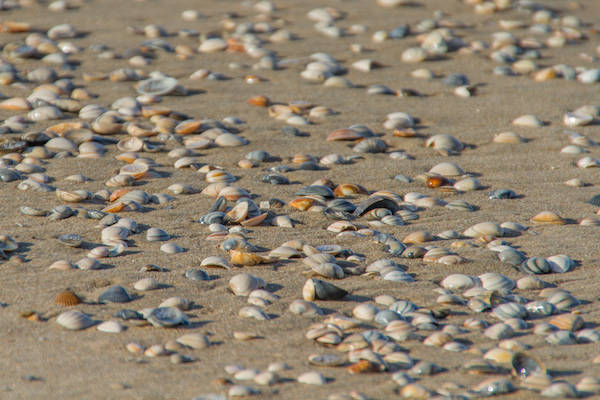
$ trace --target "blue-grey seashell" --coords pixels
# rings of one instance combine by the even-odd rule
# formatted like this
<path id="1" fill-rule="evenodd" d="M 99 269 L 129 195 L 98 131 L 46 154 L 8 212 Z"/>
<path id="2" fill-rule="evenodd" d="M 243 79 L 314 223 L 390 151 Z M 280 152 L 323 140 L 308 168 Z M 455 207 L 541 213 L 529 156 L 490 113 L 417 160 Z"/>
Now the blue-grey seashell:
<path id="1" fill-rule="evenodd" d="M 516 197 L 516 193 L 512 190 L 508 189 L 498 189 L 489 193 L 488 196 L 489 199 L 512 199 Z"/>
<path id="2" fill-rule="evenodd" d="M 185 272 L 185 277 L 191 280 L 199 281 L 203 281 L 210 280 L 210 278 L 208 274 L 204 271 L 200 269 L 190 269 Z"/>
<path id="3" fill-rule="evenodd" d="M 160 307 L 155 309 L 150 313 L 146 319 L 155 327 L 173 327 L 179 325 L 188 325 L 189 323 L 186 315 L 182 311 L 177 308 L 173 307 Z"/>
<path id="4" fill-rule="evenodd" d="M 124 303 L 132 301 L 133 299 L 126 290 L 126 289 L 119 285 L 115 285 L 110 287 L 99 296 L 98 302 L 103 303 Z"/>

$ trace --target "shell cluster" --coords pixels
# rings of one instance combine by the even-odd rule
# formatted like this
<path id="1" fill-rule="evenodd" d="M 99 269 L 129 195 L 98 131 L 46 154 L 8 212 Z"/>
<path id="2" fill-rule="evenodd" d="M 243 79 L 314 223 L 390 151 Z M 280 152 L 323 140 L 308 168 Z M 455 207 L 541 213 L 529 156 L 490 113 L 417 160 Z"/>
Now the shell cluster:
<path id="1" fill-rule="evenodd" d="M 6 361 L 19 366 L 18 371 L 7 370 L 7 390 L 33 397 L 42 391 L 66 398 L 82 397 L 79 382 L 90 380 L 88 396 L 98 397 L 97 388 L 113 388 L 109 397 L 224 399 L 260 397 L 350 399 L 405 398 L 467 399 L 508 394 L 520 397 L 589 397 L 600 394 L 597 262 L 600 252 L 594 244 L 600 222 L 598 184 L 600 107 L 597 94 L 600 77 L 598 40 L 600 4 L 593 0 L 566 2 L 503 0 L 333 2 L 278 0 L 211 2 L 182 3 L 157 0 L 118 3 L 112 0 L 0 1 L 2 45 L 0 53 L 0 183 L 3 187 L 0 253 Z M 29 354 L 43 354 L 44 364 L 15 350 L 26 345 Z M 56 373 L 68 363 L 69 371 L 56 386 Z"/>

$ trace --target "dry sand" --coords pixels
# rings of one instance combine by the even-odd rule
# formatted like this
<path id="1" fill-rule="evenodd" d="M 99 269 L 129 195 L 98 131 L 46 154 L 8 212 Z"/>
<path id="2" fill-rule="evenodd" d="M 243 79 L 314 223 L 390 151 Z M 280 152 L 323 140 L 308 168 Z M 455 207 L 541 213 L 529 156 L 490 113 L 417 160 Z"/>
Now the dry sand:
<path id="1" fill-rule="evenodd" d="M 449 200 L 460 198 L 479 207 L 478 212 L 459 212 L 437 207 L 418 212 L 420 218 L 405 226 L 380 229 L 401 238 L 414 230 L 426 230 L 435 234 L 451 228 L 460 232 L 475 223 L 512 221 L 528 225 L 532 216 L 546 208 L 574 221 L 594 216 L 596 208 L 584 202 L 598 192 L 598 169 L 576 169 L 576 157 L 558 153 L 568 142 L 561 120 L 565 112 L 586 104 L 598 104 L 598 84 L 587 85 L 561 79 L 537 82 L 526 76 L 502 77 L 491 74 L 496 64 L 487 57 L 488 51 L 472 55 L 449 53 L 445 59 L 413 65 L 400 62 L 401 51 L 416 44 L 415 36 L 373 44 L 371 34 L 406 22 L 411 26 L 441 10 L 473 27 L 455 31 L 467 41 L 479 39 L 489 42 L 500 18 L 531 21 L 530 14 L 512 10 L 492 15 L 475 15 L 471 7 L 459 1 L 420 1 L 418 5 L 389 10 L 375 6 L 375 1 L 276 1 L 276 14 L 300 40 L 264 45 L 289 61 L 280 71 L 257 70 L 266 81 L 256 85 L 244 84 L 242 77 L 253 72 L 249 67 L 237 70 L 227 68 L 232 60 L 248 66 L 257 61 L 239 53 L 198 54 L 185 62 L 161 51 L 146 71 L 158 70 L 175 77 L 186 87 L 202 93 L 181 97 L 164 97 L 162 104 L 195 117 L 221 119 L 232 114 L 246 121 L 241 133 L 251 144 L 233 149 L 210 149 L 201 152 L 203 162 L 220 165 L 241 179 L 235 184 L 257 194 L 257 201 L 275 197 L 290 202 L 298 189 L 320 178 L 363 185 L 371 191 L 388 190 L 401 195 L 415 191 Z M 1 231 L 16 239 L 25 262 L 5 261 L 0 267 L 0 358 L 0 399 L 190 399 L 204 393 L 227 391 L 213 382 L 227 375 L 222 368 L 229 363 L 264 370 L 271 361 L 285 361 L 293 368 L 281 374 L 286 380 L 271 387 L 261 387 L 257 398 L 307 399 L 356 390 L 378 399 L 399 397 L 389 373 L 350 376 L 344 368 L 320 369 L 307 365 L 308 354 L 326 351 L 303 337 L 310 320 L 287 312 L 290 302 L 301 297 L 304 267 L 299 261 L 246 268 L 263 279 L 281 299 L 265 310 L 274 318 L 267 322 L 242 319 L 236 315 L 247 299 L 229 294 L 226 283 L 239 269 L 209 271 L 216 279 L 199 284 L 184 278 L 183 273 L 209 255 L 225 255 L 216 242 L 206 241 L 207 227 L 195 222 L 206 212 L 214 200 L 200 194 L 179 196 L 166 206 L 149 205 L 149 212 L 126 214 L 141 224 L 166 229 L 187 252 L 171 256 L 159 251 L 159 244 L 147 242 L 143 233 L 133 236 L 134 245 L 125 256 L 105 260 L 109 267 L 96 271 L 47 271 L 49 264 L 58 259 L 79 260 L 88 250 L 62 247 L 55 238 L 62 233 L 80 233 L 88 243 L 100 243 L 100 230 L 95 221 L 77 217 L 55 222 L 19 214 L 17 206 L 26 205 L 49 209 L 59 204 L 54 194 L 17 191 L 17 182 L 3 183 L 0 198 Z M 1 20 L 27 21 L 43 31 L 59 23 L 70 23 L 87 35 L 72 41 L 82 48 L 103 42 L 118 53 L 139 45 L 146 38 L 127 33 L 126 27 L 157 23 L 173 34 L 185 27 L 204 33 L 222 31 L 219 22 L 226 12 L 239 12 L 238 22 L 258 20 L 250 2 L 222 1 L 130 1 L 94 0 L 66 12 L 49 12 L 43 3 L 0 13 Z M 179 329 L 132 327 L 120 334 L 101 333 L 94 328 L 76 332 L 66 331 L 54 319 L 63 309 L 53 304 L 53 297 L 66 286 L 93 303 L 109 282 L 131 289 L 134 282 L 150 275 L 169 287 L 142 294 L 130 304 L 85 304 L 76 308 L 104 321 L 119 309 L 154 307 L 171 295 L 191 299 L 198 306 L 188 312 L 192 326 Z M 539 226 L 509 241 L 531 257 L 566 253 L 581 264 L 571 272 L 543 276 L 586 302 L 577 308 L 591 328 L 599 321 L 598 226 Z M 318 304 L 330 312 L 350 313 L 357 303 L 385 293 L 426 306 L 435 306 L 436 282 L 453 272 L 477 275 L 494 270 L 514 279 L 524 275 L 499 262 L 494 253 L 481 248 L 458 250 L 470 262 L 457 266 L 426 264 L 419 260 L 400 259 L 417 282 L 400 284 L 354 276 L 337 283 L 353 294 L 345 300 Z M 354 154 L 346 143 L 324 141 L 330 130 L 363 123 L 382 135 L 393 150 L 406 150 L 415 160 L 393 160 L 386 154 L 367 155 L 353 164 L 335 166 L 325 171 L 301 171 L 285 174 L 296 184 L 274 187 L 260 182 L 265 166 L 244 171 L 235 164 L 250 150 L 263 149 L 285 160 L 299 152 L 320 156 L 330 153 Z M 314 245 L 336 243 L 366 256 L 366 264 L 387 256 L 380 245 L 365 239 L 338 239 L 324 228 L 331 222 L 319 214 L 294 211 L 288 207 L 283 210 L 300 223 L 293 229 L 262 226 L 250 229 L 250 243 L 272 249 L 288 239 L 301 238 Z M 556 377 L 575 384 L 583 375 L 600 377 L 600 368 L 590 360 L 598 354 L 598 344 L 553 347 L 530 331 L 517 338 L 536 347 L 529 352 L 543 360 Z M 54 187 L 98 191 L 121 163 L 115 161 L 116 149 L 111 145 L 105 157 L 95 160 L 72 158 L 49 160 L 45 167 Z M 340 113 L 303 128 L 309 136 L 290 138 L 279 133 L 284 124 L 268 117 L 265 109 L 247 105 L 245 100 L 260 93 L 279 103 L 302 100 L 334 109 Z M 347 66 L 356 59 L 371 58 L 385 66 L 367 73 L 349 69 L 346 77 L 364 88 L 334 89 L 302 81 L 299 75 L 310 53 L 327 52 Z M 416 181 L 407 185 L 391 179 L 398 174 L 415 177 L 441 161 L 452 161 L 476 175 L 487 189 L 456 195 L 441 194 Z M 124 346 L 133 341 L 149 345 L 173 339 L 187 332 L 205 332 L 215 344 L 211 348 L 186 352 L 199 361 L 175 366 L 165 357 L 135 362 Z M 420 119 L 420 135 L 450 133 L 470 146 L 458 156 L 445 157 L 424 146 L 424 138 L 402 139 L 381 128 L 387 113 L 403 110 Z M 93 103 L 108 105 L 119 97 L 136 95 L 132 83 L 82 82 L 83 71 L 109 72 L 126 64 L 126 60 L 100 60 L 89 50 L 68 57 L 81 63 L 74 71 L 58 71 L 100 96 Z M 413 358 L 434 361 L 449 371 L 419 381 L 432 390 L 447 381 L 470 387 L 484 378 L 459 372 L 460 365 L 474 356 L 431 348 L 414 341 L 402 344 Z M 365 24 L 367 33 L 334 39 L 315 32 L 305 15 L 310 9 L 330 4 L 348 14 L 337 25 Z M 598 37 L 591 24 L 581 28 L 590 38 L 559 49 L 542 49 L 539 65 L 597 66 L 579 57 L 579 53 L 597 54 Z M 138 187 L 150 193 L 163 192 L 174 181 L 205 187 L 201 175 L 191 170 L 175 170 L 165 152 L 150 155 L 170 177 L 146 180 Z M 427 81 L 413 79 L 409 72 L 423 66 L 442 76 L 462 72 L 480 86 L 476 97 L 459 99 L 438 79 Z M 565 14 L 579 15 L 585 23 L 595 23 L 600 15 L 600 3 L 593 0 L 573 1 L 539 1 Z M 367 96 L 365 87 L 374 84 L 417 89 L 426 97 Z M 299 384 L 292 380 L 302 373 L 316 368 L 332 381 L 320 388 Z M 531 140 L 522 146 L 491 143 L 494 134 L 510 129 Z M 511 120 L 529 112 L 549 123 L 543 128 L 513 128 Z M 225 74 L 232 79 L 221 81 L 192 81 L 187 77 L 200 67 Z M 512 200 L 490 201 L 488 191 L 508 187 L 524 197 Z M 467 343 L 485 350 L 494 344 L 476 332 L 459 336 Z M 231 337 L 234 330 L 256 332 L 263 338 L 241 343 Z M 182 10 L 199 9 L 207 18 L 191 22 L 181 20 Z M 465 307 L 451 307 L 456 312 L 443 322 L 460 324 L 467 316 Z M 18 314 L 33 309 L 49 319 L 45 322 L 30 322 Z M 5 96 L 28 96 L 32 83 L 25 90 L 9 86 L 0 88 Z M 80 172 L 93 180 L 83 185 L 66 182 L 62 178 Z M 573 129 L 595 140 L 600 140 L 598 125 Z M 152 262 L 168 269 L 165 273 L 140 273 L 141 266 Z M 562 182 L 577 177 L 591 185 L 571 189 Z M 167 41 L 197 46 L 198 40 L 173 36 Z M 0 34 L 2 43 L 24 39 L 25 34 Z M 352 43 L 362 43 L 370 51 L 356 55 L 349 50 Z M 519 391 L 504 398 L 530 398 L 534 393 Z M 19 69 L 34 69 L 39 63 L 31 61 L 16 64 Z M 34 124 L 30 130 L 40 130 L 53 122 Z M 524 30 L 516 30 L 517 37 L 532 36 Z M 598 156 L 598 148 L 589 148 L 591 157 Z M 104 205 L 88 203 L 85 208 L 100 208 Z M 524 297 L 535 298 L 535 293 L 521 292 Z M 15 112 L 1 111 L 4 119 Z"/>

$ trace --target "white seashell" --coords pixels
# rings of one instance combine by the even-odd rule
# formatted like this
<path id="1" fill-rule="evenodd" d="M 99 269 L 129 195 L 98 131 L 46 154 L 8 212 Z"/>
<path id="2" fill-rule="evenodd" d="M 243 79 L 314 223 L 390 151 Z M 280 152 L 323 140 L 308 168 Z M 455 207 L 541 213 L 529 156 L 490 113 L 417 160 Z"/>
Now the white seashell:
<path id="1" fill-rule="evenodd" d="M 227 48 L 227 42 L 220 38 L 210 38 L 203 41 L 197 50 L 202 53 L 210 53 L 222 51 Z"/>
<path id="2" fill-rule="evenodd" d="M 515 282 L 505 276 L 498 273 L 485 273 L 481 275 L 480 274 L 479 278 L 484 289 L 489 290 L 512 290 L 516 286 Z"/>
<path id="3" fill-rule="evenodd" d="M 600 160 L 597 159 L 592 157 L 587 156 L 580 159 L 576 162 L 577 167 L 580 168 L 589 168 L 600 167 Z"/>
<path id="4" fill-rule="evenodd" d="M 566 126 L 571 127 L 584 126 L 590 124 L 595 118 L 591 115 L 574 112 L 567 112 L 563 117 L 563 124 Z"/>
<path id="5" fill-rule="evenodd" d="M 166 243 L 162 245 L 161 244 L 160 250 L 165 253 L 170 254 L 174 254 L 184 252 L 184 249 L 174 243 Z"/>
<path id="6" fill-rule="evenodd" d="M 453 152 L 461 152 L 464 148 L 464 144 L 454 137 L 448 134 L 439 134 L 431 137 L 426 141 L 425 146 L 428 147 L 432 147 L 437 150 L 445 150 Z"/>
<path id="7" fill-rule="evenodd" d="M 468 237 L 475 238 L 483 236 L 487 236 L 502 237 L 503 235 L 503 228 L 499 225 L 495 223 L 491 222 L 483 222 L 472 226 L 465 230 L 463 234 Z"/>
<path id="8" fill-rule="evenodd" d="M 429 170 L 429 173 L 450 177 L 463 175 L 465 173 L 463 169 L 456 164 L 451 162 L 443 162 L 436 165 Z"/>
<path id="9" fill-rule="evenodd" d="M 497 340 L 510 338 L 514 335 L 514 331 L 511 326 L 505 323 L 500 323 L 493 325 L 488 328 L 484 331 L 484 335 L 492 339 Z"/>
<path id="10" fill-rule="evenodd" d="M 238 315 L 244 318 L 253 318 L 259 320 L 269 320 L 270 318 L 266 313 L 259 308 L 254 306 L 246 306 L 248 307 L 244 307 L 239 311 Z"/>
<path id="11" fill-rule="evenodd" d="M 114 320 L 110 320 L 108 321 L 102 322 L 101 324 L 97 326 L 97 330 L 108 333 L 118 333 L 122 332 L 127 328 L 119 322 Z"/>
<path id="12" fill-rule="evenodd" d="M 478 282 L 472 277 L 468 275 L 462 274 L 453 274 L 448 276 L 441 281 L 440 284 L 443 288 L 454 291 L 462 291 L 474 287 Z"/>
<path id="13" fill-rule="evenodd" d="M 160 307 L 168 308 L 169 307 L 173 307 L 177 308 L 182 311 L 188 310 L 191 306 L 192 302 L 186 299 L 176 296 L 167 299 L 162 302 L 159 306 Z"/>
<path id="14" fill-rule="evenodd" d="M 263 279 L 254 276 L 246 273 L 242 273 L 236 275 L 230 279 L 229 284 L 230 289 L 235 295 L 240 296 L 248 296 L 253 290 L 263 288 L 265 287 L 265 283 Z"/>
<path id="15" fill-rule="evenodd" d="M 78 311 L 71 310 L 62 313 L 57 317 L 56 322 L 65 328 L 71 330 L 82 330 L 87 328 L 93 325 L 94 321 L 90 317 L 85 314 Z"/>
<path id="16" fill-rule="evenodd" d="M 327 383 L 327 381 L 325 377 L 320 373 L 316 371 L 310 371 L 300 375 L 297 379 L 298 382 L 301 383 L 313 385 L 323 385 Z"/>
<path id="17" fill-rule="evenodd" d="M 193 349 L 203 349 L 209 347 L 211 343 L 209 338 L 205 335 L 198 333 L 189 333 L 191 334 L 186 334 L 176 339 L 177 343 L 181 344 L 181 345 L 189 347 Z"/>
<path id="18" fill-rule="evenodd" d="M 314 303 L 310 301 L 302 300 L 294 300 L 287 309 L 293 314 L 311 317 L 317 316 L 323 314 L 322 310 Z"/>
<path id="19" fill-rule="evenodd" d="M 135 283 L 133 288 L 139 291 L 146 291 L 158 289 L 160 285 L 159 284 L 157 280 L 153 278 L 143 278 Z"/>
<path id="20" fill-rule="evenodd" d="M 569 271 L 573 267 L 575 263 L 569 256 L 565 255 L 556 255 L 549 257 L 546 259 L 550 265 L 552 272 L 559 273 L 564 273 Z"/>
<path id="21" fill-rule="evenodd" d="M 534 115 L 528 114 L 519 117 L 513 120 L 513 125 L 525 127 L 540 127 L 544 125 L 544 124 L 539 118 Z"/>
<path id="22" fill-rule="evenodd" d="M 373 321 L 376 315 L 380 310 L 373 305 L 367 303 L 363 303 L 358 305 L 353 309 L 352 314 L 357 319 L 365 321 Z"/>

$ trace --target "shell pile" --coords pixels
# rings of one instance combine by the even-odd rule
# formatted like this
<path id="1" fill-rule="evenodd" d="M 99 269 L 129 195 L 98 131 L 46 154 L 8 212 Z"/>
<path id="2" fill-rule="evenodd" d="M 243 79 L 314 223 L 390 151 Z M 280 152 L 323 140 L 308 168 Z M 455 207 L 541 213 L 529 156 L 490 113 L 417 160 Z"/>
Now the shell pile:
<path id="1" fill-rule="evenodd" d="M 598 302 L 600 130 L 599 3 L 595 0 L 557 2 L 546 0 L 370 0 L 346 2 L 276 0 L 212 2 L 81 0 L 0 0 L 0 173 L 2 222 L 0 230 L 0 333 L 7 365 L 3 392 L 21 398 L 129 398 L 228 399 L 241 397 L 351 399 L 426 398 L 463 399 L 491 396 L 587 397 L 600 395 L 600 338 Z"/>

